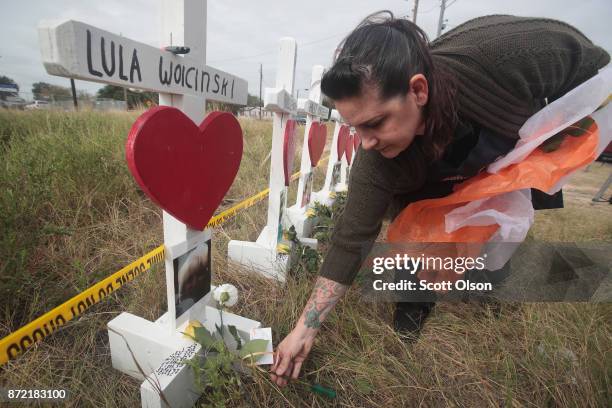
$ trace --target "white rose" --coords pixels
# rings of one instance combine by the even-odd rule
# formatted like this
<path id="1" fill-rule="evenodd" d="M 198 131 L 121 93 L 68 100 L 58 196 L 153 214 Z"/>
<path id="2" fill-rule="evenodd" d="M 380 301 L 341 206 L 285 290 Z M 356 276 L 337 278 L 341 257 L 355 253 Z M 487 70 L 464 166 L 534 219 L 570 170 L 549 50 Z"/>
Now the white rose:
<path id="1" fill-rule="evenodd" d="M 238 299 L 238 289 L 234 285 L 228 284 L 224 284 L 215 288 L 213 294 L 213 298 L 223 307 L 232 307 L 237 303 Z"/>

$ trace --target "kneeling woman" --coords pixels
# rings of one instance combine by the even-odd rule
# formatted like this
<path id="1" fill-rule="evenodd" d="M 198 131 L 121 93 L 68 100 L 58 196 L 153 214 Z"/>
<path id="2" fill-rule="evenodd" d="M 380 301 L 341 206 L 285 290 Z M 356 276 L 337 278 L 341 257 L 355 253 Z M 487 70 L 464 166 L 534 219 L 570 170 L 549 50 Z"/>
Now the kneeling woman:
<path id="1" fill-rule="evenodd" d="M 279 385 L 285 385 L 288 377 L 297 378 L 322 322 L 354 279 L 362 262 L 362 254 L 368 253 L 381 228 L 384 215 L 396 216 L 406 205 L 418 200 L 443 197 L 451 193 L 453 185 L 475 175 L 492 162 L 512 149 L 516 143 L 519 129 L 528 118 L 544 106 L 593 76 L 610 61 L 609 55 L 572 26 L 555 20 L 501 15 L 481 17 L 462 24 L 431 43 L 419 27 L 407 20 L 395 18 L 386 12 L 368 17 L 345 39 L 333 65 L 322 80 L 322 92 L 333 100 L 338 111 L 347 122 L 356 129 L 362 141 L 351 170 L 346 207 L 335 228 L 331 246 L 326 256 L 312 294 L 295 328 L 278 346 L 272 377 Z M 433 304 L 427 303 L 398 304 L 395 316 L 396 330 L 418 331 Z M 534 209 L 562 207 L 561 193 L 551 196 L 533 191 Z"/>

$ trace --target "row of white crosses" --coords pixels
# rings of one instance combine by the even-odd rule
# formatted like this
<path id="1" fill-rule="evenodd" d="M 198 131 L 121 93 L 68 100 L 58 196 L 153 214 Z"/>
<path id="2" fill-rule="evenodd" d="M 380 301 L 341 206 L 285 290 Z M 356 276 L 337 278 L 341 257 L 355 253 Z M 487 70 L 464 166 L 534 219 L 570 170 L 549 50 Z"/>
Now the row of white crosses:
<path id="1" fill-rule="evenodd" d="M 292 95 L 294 84 L 296 57 L 296 41 L 290 37 L 281 40 L 275 88 L 266 88 L 264 103 L 265 109 L 274 112 L 269 189 L 269 204 L 266 224 L 255 242 L 234 240 L 228 243 L 228 258 L 236 264 L 269 277 L 284 281 L 291 261 L 290 256 L 286 252 L 292 245 L 284 237 L 282 232 L 294 225 L 298 237 L 303 244 L 313 247 L 317 245 L 316 239 L 308 238 L 312 231 L 312 220 L 307 217 L 307 209 L 316 201 L 329 205 L 333 204 L 334 197 L 333 192 L 346 190 L 346 179 L 349 166 L 353 157 L 353 136 L 348 126 L 344 123 L 336 110 L 332 111 L 332 119 L 335 123 L 334 133 L 325 183 L 322 190 L 311 194 L 314 165 L 309 152 L 309 138 L 312 132 L 325 131 L 325 126 L 320 123 L 320 118 L 326 118 L 329 114 L 329 109 L 321 105 L 321 95 L 320 84 L 324 69 L 321 65 L 313 67 L 311 84 L 308 98 L 296 102 Z M 307 118 L 303 142 L 299 183 L 296 204 L 287 209 L 287 190 L 292 167 L 295 144 L 295 121 L 291 118 L 298 112 L 305 113 Z"/>
<path id="2" fill-rule="evenodd" d="M 245 80 L 213 68 L 206 66 L 206 40 L 207 2 L 203 0 L 162 0 L 162 20 L 160 42 L 162 47 L 173 45 L 190 47 L 189 55 L 183 57 L 74 21 L 42 26 L 39 31 L 43 62 L 49 74 L 159 92 L 160 105 L 177 107 L 198 125 L 204 119 L 206 98 L 216 101 L 245 105 L 247 98 L 247 84 Z M 194 319 L 203 323 L 211 332 L 219 322 L 219 313 L 211 296 L 212 289 L 186 311 L 177 316 L 174 262 L 195 249 L 204 247 L 211 240 L 212 230 L 193 230 L 164 211 L 163 218 L 168 312 L 153 322 L 129 313 L 122 313 L 108 323 L 110 347 L 113 367 L 143 381 L 141 388 L 142 407 L 165 407 L 164 399 L 173 407 L 190 407 L 200 397 L 195 386 L 192 369 L 182 363 L 185 359 L 194 358 L 201 347 L 181 335 L 188 321 Z M 223 323 L 236 326 L 240 336 L 247 340 L 252 329 L 260 327 L 259 322 L 224 312 Z"/>
<path id="3" fill-rule="evenodd" d="M 314 175 L 314 170 L 318 162 L 313 164 L 312 150 L 313 144 L 317 143 L 316 139 L 320 136 L 325 135 L 322 140 L 326 140 L 326 127 L 319 119 L 329 117 L 329 109 L 321 104 L 322 98 L 320 86 L 325 67 L 316 64 L 313 68 L 308 98 L 298 99 L 298 113 L 306 114 L 306 122 L 303 141 L 300 170 L 300 175 L 297 192 L 296 203 L 287 210 L 287 216 L 285 220 L 284 228 L 288 229 L 292 224 L 298 236 L 303 242 L 316 247 L 316 241 L 308 239 L 312 232 L 314 218 L 308 217 L 307 211 L 310 206 Z M 319 160 L 319 156 L 314 159 Z"/>

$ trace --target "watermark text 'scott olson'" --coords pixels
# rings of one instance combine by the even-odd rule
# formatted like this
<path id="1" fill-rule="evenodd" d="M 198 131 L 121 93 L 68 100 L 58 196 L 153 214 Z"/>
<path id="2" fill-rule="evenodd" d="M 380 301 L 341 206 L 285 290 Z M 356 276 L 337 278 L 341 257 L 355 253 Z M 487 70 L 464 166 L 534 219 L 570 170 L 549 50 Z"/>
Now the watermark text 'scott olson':
<path id="1" fill-rule="evenodd" d="M 612 243 L 604 242 L 553 243 L 531 241 L 522 243 L 489 243 L 485 244 L 441 243 L 376 244 L 368 255 L 364 256 L 360 272 L 363 294 L 369 301 L 415 301 L 465 300 L 471 297 L 487 297 L 505 301 L 543 302 L 574 301 L 612 302 Z M 500 254 L 510 260 L 499 263 Z"/>

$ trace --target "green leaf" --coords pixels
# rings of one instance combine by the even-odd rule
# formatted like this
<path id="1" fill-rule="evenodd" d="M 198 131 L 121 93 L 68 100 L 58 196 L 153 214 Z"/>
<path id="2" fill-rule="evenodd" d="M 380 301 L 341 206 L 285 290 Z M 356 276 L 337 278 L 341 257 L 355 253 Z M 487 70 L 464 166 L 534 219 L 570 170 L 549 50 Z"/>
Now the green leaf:
<path id="1" fill-rule="evenodd" d="M 269 340 L 263 339 L 256 339 L 247 342 L 244 344 L 239 352 L 239 356 L 244 359 L 244 358 L 253 354 L 254 353 L 262 353 L 266 351 L 268 344 Z M 254 361 L 258 361 L 262 356 L 262 354 L 251 356 Z"/>
<path id="2" fill-rule="evenodd" d="M 355 385 L 358 391 L 363 394 L 368 394 L 374 391 L 375 389 L 373 385 L 366 379 L 362 378 L 358 378 L 355 382 Z"/>
<path id="3" fill-rule="evenodd" d="M 228 325 L 228 330 L 235 340 L 237 344 L 237 350 L 241 350 L 242 346 L 242 340 L 238 334 L 237 331 L 236 327 L 233 325 Z"/>
<path id="4" fill-rule="evenodd" d="M 204 348 L 209 350 L 213 350 L 217 351 L 215 346 L 216 340 L 212 335 L 206 328 L 202 327 L 195 327 L 194 330 L 195 340 Z"/>

